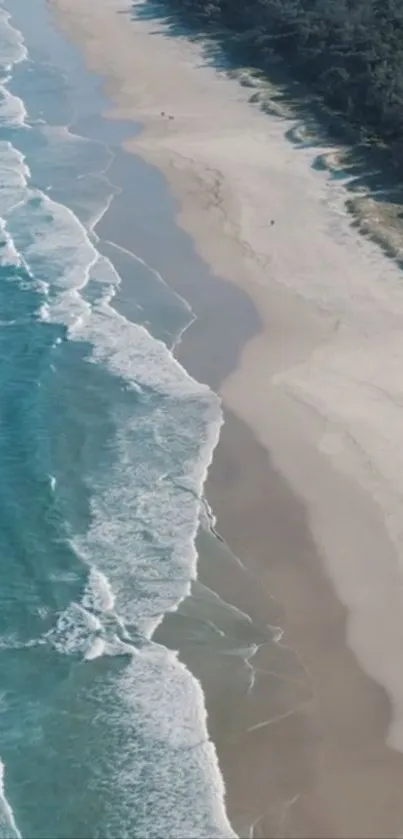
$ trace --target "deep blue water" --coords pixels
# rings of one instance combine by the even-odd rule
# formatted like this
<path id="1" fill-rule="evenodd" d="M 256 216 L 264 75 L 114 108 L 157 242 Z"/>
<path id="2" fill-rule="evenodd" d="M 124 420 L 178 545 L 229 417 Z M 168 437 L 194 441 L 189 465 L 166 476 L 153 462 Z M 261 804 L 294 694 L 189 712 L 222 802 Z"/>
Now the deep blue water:
<path id="1" fill-rule="evenodd" d="M 101 119 L 105 104 L 98 80 L 87 73 L 76 50 L 53 29 L 43 0 L 14 0 L 8 4 L 0 2 L 0 528 L 0 755 L 4 770 L 0 815 L 0 837 L 50 837 L 217 837 L 233 835 L 224 812 L 222 783 L 213 747 L 207 737 L 202 689 L 172 652 L 153 642 L 153 633 L 165 612 L 174 609 L 187 592 L 196 567 L 195 539 L 205 476 L 222 419 L 218 399 L 208 388 L 194 381 L 173 358 L 172 347 L 193 314 L 186 302 L 171 292 L 155 269 L 132 254 L 119 252 L 99 240 L 93 228 L 117 193 L 108 175 L 114 160 L 114 146 L 129 128 Z M 117 312 L 112 301 L 120 286 L 119 265 L 131 280 L 131 292 Z M 133 203 L 148 189 L 145 168 Z"/>

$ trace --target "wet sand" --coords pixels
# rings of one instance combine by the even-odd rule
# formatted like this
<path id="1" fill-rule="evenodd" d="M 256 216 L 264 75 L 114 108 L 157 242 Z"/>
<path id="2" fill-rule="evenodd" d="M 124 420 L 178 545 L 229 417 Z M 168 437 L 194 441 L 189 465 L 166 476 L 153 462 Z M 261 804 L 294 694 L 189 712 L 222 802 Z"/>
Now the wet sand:
<path id="1" fill-rule="evenodd" d="M 178 356 L 190 372 L 222 392 L 227 417 L 208 479 L 207 496 L 217 518 L 217 529 L 232 551 L 204 532 L 200 537 L 200 574 L 191 600 L 165 622 L 165 638 L 181 646 L 181 654 L 204 684 L 211 731 L 226 783 L 229 817 L 242 837 L 396 837 L 403 832 L 403 680 L 400 663 L 403 639 L 400 520 L 403 495 L 401 388 L 403 289 L 398 269 L 350 228 L 344 209 L 343 185 L 312 169 L 316 149 L 296 150 L 286 143 L 281 119 L 270 119 L 248 103 L 248 91 L 204 64 L 201 49 L 181 38 L 167 38 L 162 21 L 131 21 L 124 2 L 103 0 L 95 6 L 81 0 L 53 0 L 69 33 L 84 47 L 90 67 L 106 76 L 109 91 L 117 103 L 116 116 L 139 120 L 146 128 L 128 147 L 164 171 L 180 201 L 179 221 L 216 274 L 233 282 L 233 299 L 220 281 L 202 286 L 184 272 L 168 280 L 191 303 L 198 321 L 184 334 Z M 232 632 L 216 631 L 216 652 L 206 616 L 210 588 L 249 616 L 235 614 Z M 162 119 L 161 113 L 175 113 L 174 121 Z"/>
<path id="2" fill-rule="evenodd" d="M 345 642 L 347 616 L 330 585 L 314 547 L 301 506 L 265 458 L 265 453 L 251 438 L 246 427 L 236 419 L 228 416 L 209 478 L 209 498 L 218 513 L 220 532 L 226 534 L 234 551 L 245 560 L 247 571 L 243 574 L 238 571 L 238 586 L 228 579 L 234 575 L 234 567 L 221 577 L 210 568 L 210 585 L 251 615 L 258 629 L 265 619 L 269 624 L 278 623 L 287 630 L 279 643 L 273 637 L 264 642 L 250 662 L 256 670 L 256 682 L 248 694 L 247 673 L 237 665 L 229 673 L 220 665 L 214 679 L 202 677 L 209 711 L 209 730 L 216 744 L 228 792 L 228 808 L 232 823 L 242 836 L 250 835 L 250 825 L 255 822 L 254 837 L 361 837 L 398 836 L 402 822 L 401 786 L 403 769 L 401 756 L 384 746 L 390 720 L 390 705 L 386 693 L 363 673 Z M 189 655 L 189 664 L 195 670 L 195 660 Z M 200 576 L 203 581 L 205 572 L 201 563 Z M 279 614 L 278 602 L 284 610 Z"/>
<path id="3" fill-rule="evenodd" d="M 227 789 L 227 807 L 233 826 L 240 836 L 267 837 L 398 837 L 403 823 L 403 805 L 400 792 L 403 781 L 403 757 L 386 746 L 392 708 L 386 691 L 371 680 L 358 665 L 356 657 L 346 644 L 348 612 L 336 595 L 310 532 L 307 511 L 274 466 L 270 457 L 241 419 L 228 410 L 206 486 L 207 497 L 217 518 L 217 528 L 242 566 L 221 546 L 211 553 L 200 549 L 199 580 L 252 618 L 253 630 L 249 643 L 260 647 L 249 660 L 256 678 L 250 690 L 250 673 L 242 655 L 242 646 L 233 638 L 232 657 L 215 654 L 209 637 L 201 648 L 199 637 L 195 644 L 182 642 L 192 634 L 178 615 L 167 620 L 173 626 L 172 645 L 179 645 L 184 660 L 203 683 L 209 716 L 209 730 L 217 749 Z M 207 382 L 211 372 L 210 356 L 217 360 L 213 375 L 219 376 L 219 361 L 225 337 L 222 327 L 214 329 L 214 319 L 201 315 L 194 329 L 185 334 L 179 357 L 188 370 Z M 192 609 L 187 605 L 185 613 L 204 621 L 197 600 Z M 209 351 L 203 372 L 206 334 L 209 338 Z M 209 301 L 214 307 L 214 296 L 209 288 Z M 192 287 L 188 284 L 187 295 L 192 301 Z M 280 626 L 284 633 L 280 638 L 275 629 Z M 245 321 L 250 313 L 245 306 Z"/>

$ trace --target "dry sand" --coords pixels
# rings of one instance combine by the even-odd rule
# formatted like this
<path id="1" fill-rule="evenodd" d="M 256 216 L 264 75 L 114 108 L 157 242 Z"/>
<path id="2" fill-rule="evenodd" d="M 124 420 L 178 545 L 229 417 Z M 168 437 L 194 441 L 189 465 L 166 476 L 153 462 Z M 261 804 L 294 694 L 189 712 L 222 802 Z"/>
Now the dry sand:
<path id="1" fill-rule="evenodd" d="M 210 477 L 210 493 L 231 546 L 253 561 L 284 608 L 287 644 L 296 651 L 313 684 L 311 700 L 304 705 L 302 722 L 294 707 L 282 723 L 254 729 L 238 746 L 255 759 L 261 790 L 255 809 L 271 797 L 270 755 L 283 756 L 283 777 L 276 784 L 280 810 L 296 805 L 292 822 L 258 828 L 261 835 L 396 836 L 403 831 L 403 668 L 403 544 L 401 531 L 403 491 L 403 288 L 401 271 L 370 242 L 357 235 L 345 210 L 344 184 L 311 167 L 320 150 L 293 146 L 284 135 L 294 124 L 264 113 L 247 101 L 252 91 L 208 65 L 201 48 L 182 37 L 169 37 L 162 21 L 130 16 L 127 4 L 119 0 L 52 0 L 68 33 L 84 47 L 89 66 L 106 77 L 108 89 L 116 104 L 116 116 L 140 120 L 145 130 L 128 144 L 131 150 L 163 169 L 181 203 L 180 224 L 193 236 L 197 249 L 216 273 L 235 282 L 251 296 L 261 316 L 264 328 L 244 349 L 240 365 L 221 387 L 224 402 L 238 418 L 225 429 Z M 260 446 L 253 468 L 239 432 L 231 431 L 239 420 L 252 430 Z M 221 748 L 230 804 L 248 782 L 231 778 L 231 761 Z M 303 503 L 307 516 L 299 523 L 292 491 Z M 286 775 L 295 767 L 292 784 Z"/>

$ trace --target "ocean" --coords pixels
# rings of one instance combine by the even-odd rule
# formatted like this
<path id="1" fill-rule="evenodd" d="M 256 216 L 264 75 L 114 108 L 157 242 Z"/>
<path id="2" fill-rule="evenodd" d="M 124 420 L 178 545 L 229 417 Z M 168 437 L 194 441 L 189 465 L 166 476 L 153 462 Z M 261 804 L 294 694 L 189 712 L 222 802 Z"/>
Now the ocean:
<path id="1" fill-rule="evenodd" d="M 108 106 L 100 80 L 88 73 L 77 50 L 54 27 L 44 0 L 6 0 L 0 3 L 0 608 L 0 748 L 1 766 L 0 837 L 81 839 L 85 837 L 234 837 L 225 813 L 223 785 L 213 744 L 208 737 L 202 688 L 174 653 L 152 638 L 164 615 L 178 608 L 197 573 L 195 539 L 204 505 L 203 485 L 223 420 L 217 395 L 190 377 L 174 358 L 175 347 L 194 316 L 188 303 L 168 288 L 160 272 L 140 255 L 102 239 L 96 229 L 119 191 L 110 176 L 119 142 L 137 128 L 102 118 Z M 130 200 L 140 216 L 149 172 L 144 167 Z M 116 305 L 124 271 L 131 282 L 130 300 Z M 157 188 L 151 184 L 156 200 L 155 250 L 159 247 Z"/>

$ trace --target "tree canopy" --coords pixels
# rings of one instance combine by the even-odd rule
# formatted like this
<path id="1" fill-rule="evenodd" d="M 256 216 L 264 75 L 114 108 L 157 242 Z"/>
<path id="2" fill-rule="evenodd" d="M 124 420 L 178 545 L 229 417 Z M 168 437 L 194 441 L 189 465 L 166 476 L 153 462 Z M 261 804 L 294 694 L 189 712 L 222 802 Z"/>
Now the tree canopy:
<path id="1" fill-rule="evenodd" d="M 403 162 L 403 149 L 400 142 L 403 137 L 403 0 L 165 0 L 165 5 L 175 9 L 199 27 L 209 31 L 218 27 L 224 27 L 232 33 L 247 59 L 264 71 L 271 67 L 274 55 L 282 56 L 296 77 L 321 96 L 324 102 L 356 126 L 367 130 L 385 141 Z"/>

